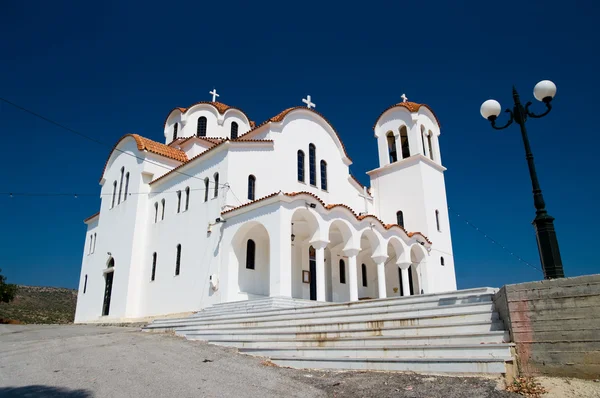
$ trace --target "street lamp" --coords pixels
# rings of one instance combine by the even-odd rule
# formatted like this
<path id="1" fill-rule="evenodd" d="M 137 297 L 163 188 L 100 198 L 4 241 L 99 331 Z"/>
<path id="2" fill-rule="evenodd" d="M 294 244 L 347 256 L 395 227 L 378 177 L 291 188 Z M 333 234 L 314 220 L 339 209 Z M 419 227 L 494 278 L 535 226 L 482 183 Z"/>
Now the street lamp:
<path id="1" fill-rule="evenodd" d="M 527 134 L 525 124 L 528 117 L 540 118 L 548 114 L 552 108 L 551 102 L 556 93 L 556 85 L 547 79 L 538 83 L 534 88 L 534 97 L 546 105 L 546 111 L 538 115 L 529 110 L 533 102 L 528 102 L 524 107 L 521 103 L 516 89 L 513 85 L 513 93 L 514 107 L 505 111 L 511 117 L 506 124 L 500 127 L 496 126 L 496 120 L 501 111 L 501 105 L 493 99 L 488 100 L 483 103 L 480 110 L 482 116 L 489 121 L 494 129 L 501 130 L 506 128 L 515 122 L 520 126 L 533 189 L 534 204 L 536 209 L 536 216 L 533 222 L 535 228 L 540 257 L 545 279 L 552 279 L 565 277 L 553 220 L 555 219 L 547 213 L 544 200 L 535 169 L 534 160 Z"/>

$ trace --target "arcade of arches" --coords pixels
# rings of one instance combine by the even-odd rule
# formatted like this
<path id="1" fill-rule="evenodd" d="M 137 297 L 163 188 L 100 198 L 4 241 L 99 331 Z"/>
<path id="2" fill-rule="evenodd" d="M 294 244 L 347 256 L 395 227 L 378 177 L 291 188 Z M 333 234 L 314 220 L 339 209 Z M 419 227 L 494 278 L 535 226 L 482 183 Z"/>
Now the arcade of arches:
<path id="1" fill-rule="evenodd" d="M 288 230 L 271 230 L 257 219 L 244 223 L 235 233 L 228 263 L 235 275 L 229 280 L 239 287 L 235 295 L 228 299 L 247 299 L 270 296 L 281 296 L 331 302 L 343 302 L 377 298 L 423 294 L 427 289 L 424 280 L 427 253 L 423 243 L 415 238 L 405 239 L 391 233 L 386 239 L 372 224 L 366 221 L 351 223 L 344 217 L 328 217 L 308 208 L 297 208 L 292 211 Z"/>

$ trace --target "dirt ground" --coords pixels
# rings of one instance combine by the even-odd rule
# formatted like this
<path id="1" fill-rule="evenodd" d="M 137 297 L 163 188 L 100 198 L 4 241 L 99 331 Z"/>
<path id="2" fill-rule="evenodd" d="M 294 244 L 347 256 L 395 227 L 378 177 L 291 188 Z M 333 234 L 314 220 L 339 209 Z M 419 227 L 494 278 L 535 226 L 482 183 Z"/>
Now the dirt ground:
<path id="1" fill-rule="evenodd" d="M 344 372 L 313 370 L 300 370 L 270 366 L 265 359 L 238 354 L 235 349 L 214 346 L 200 341 L 190 341 L 167 334 L 142 333 L 136 328 L 86 326 L 30 325 L 0 325 L 0 397 L 60 397 L 77 398 L 100 397 L 262 397 L 382 397 L 433 398 L 516 398 L 521 396 L 497 389 L 499 379 L 489 378 L 436 376 L 389 372 Z M 555 394 L 546 397 L 599 397 L 600 383 L 589 382 L 580 388 L 578 381 L 559 384 L 551 388 Z"/>

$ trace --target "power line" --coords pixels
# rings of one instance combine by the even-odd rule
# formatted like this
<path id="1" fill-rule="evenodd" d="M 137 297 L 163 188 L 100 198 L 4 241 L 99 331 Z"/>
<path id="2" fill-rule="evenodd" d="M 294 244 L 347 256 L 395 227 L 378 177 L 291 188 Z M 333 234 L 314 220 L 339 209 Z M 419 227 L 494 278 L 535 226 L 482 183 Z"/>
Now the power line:
<path id="1" fill-rule="evenodd" d="M 16 197 L 20 196 L 25 197 L 88 197 L 109 196 L 113 196 L 113 193 L 68 193 L 46 192 L 0 192 L 0 196 L 7 195 L 11 197 Z M 183 189 L 181 190 L 171 190 L 151 192 L 127 192 L 127 196 L 136 195 L 141 195 L 158 194 L 184 192 L 187 190 Z M 190 188 L 189 191 L 206 191 L 206 188 Z M 214 190 L 214 188 L 207 189 L 210 191 Z"/>
<path id="2" fill-rule="evenodd" d="M 453 210 L 448 206 L 448 210 L 459 218 L 472 228 L 474 229 L 482 235 L 487 239 L 496 245 L 500 247 L 506 252 L 521 262 L 538 271 L 543 273 L 542 269 L 535 266 L 525 260 L 491 237 L 485 232 L 468 220 Z"/>
<path id="3" fill-rule="evenodd" d="M 31 110 L 12 102 L 4 98 L 0 97 L 0 100 L 6 103 L 31 115 L 72 133 L 98 144 L 112 148 L 113 146 L 104 142 L 73 129 Z M 168 167 L 151 161 L 145 158 L 140 157 L 136 155 L 119 149 L 114 146 L 114 150 L 150 164 L 161 167 L 167 170 L 178 173 L 185 176 L 203 181 L 201 178 Z M 225 186 L 225 184 L 218 184 L 221 186 Z"/>

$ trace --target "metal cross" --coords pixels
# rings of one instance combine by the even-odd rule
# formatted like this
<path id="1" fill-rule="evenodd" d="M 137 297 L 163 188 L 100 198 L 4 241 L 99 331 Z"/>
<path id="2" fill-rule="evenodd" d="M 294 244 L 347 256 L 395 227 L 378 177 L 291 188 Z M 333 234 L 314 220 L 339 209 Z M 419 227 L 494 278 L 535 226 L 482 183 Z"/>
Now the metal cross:
<path id="1" fill-rule="evenodd" d="M 311 109 L 311 107 L 316 107 L 316 104 L 312 103 L 311 100 L 311 96 L 309 95 L 308 94 L 306 99 L 302 99 L 302 103 L 303 102 L 308 105 L 307 106 L 308 109 Z"/>
<path id="2" fill-rule="evenodd" d="M 219 94 L 217 94 L 216 89 L 212 88 L 214 89 L 210 92 L 208 93 L 212 95 L 212 102 L 216 102 L 216 97 L 219 97 Z"/>
<path id="3" fill-rule="evenodd" d="M 401 98 L 403 99 L 403 102 L 407 102 L 408 99 L 405 94 L 402 94 Z"/>

